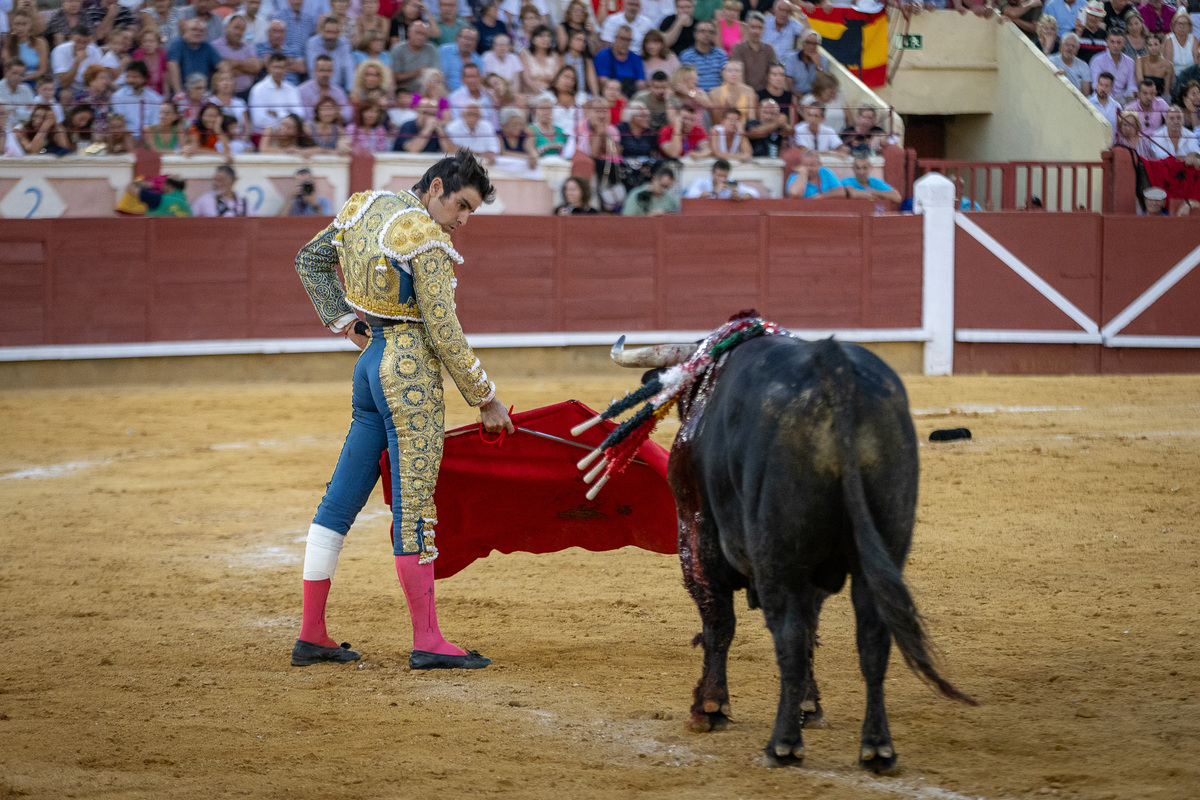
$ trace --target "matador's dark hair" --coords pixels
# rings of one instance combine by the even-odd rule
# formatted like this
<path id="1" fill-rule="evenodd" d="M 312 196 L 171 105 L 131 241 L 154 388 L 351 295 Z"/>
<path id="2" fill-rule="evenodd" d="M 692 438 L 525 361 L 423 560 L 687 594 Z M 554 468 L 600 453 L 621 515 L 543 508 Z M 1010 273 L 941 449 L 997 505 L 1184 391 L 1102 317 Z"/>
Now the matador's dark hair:
<path id="1" fill-rule="evenodd" d="M 495 189 L 490 181 L 485 168 L 468 148 L 460 148 L 455 155 L 444 158 L 429 168 L 418 183 L 411 190 L 418 195 L 428 192 L 433 180 L 441 177 L 444 193 L 452 193 L 458 191 L 465 186 L 473 188 L 479 193 L 484 203 L 492 203 L 495 199 Z"/>

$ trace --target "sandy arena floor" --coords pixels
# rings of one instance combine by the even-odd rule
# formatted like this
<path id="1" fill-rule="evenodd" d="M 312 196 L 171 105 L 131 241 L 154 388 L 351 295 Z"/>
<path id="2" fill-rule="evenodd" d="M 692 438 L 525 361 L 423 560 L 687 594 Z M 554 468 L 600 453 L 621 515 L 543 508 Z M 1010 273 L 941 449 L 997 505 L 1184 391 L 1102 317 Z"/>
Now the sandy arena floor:
<path id="1" fill-rule="evenodd" d="M 826 604 L 816 664 L 830 728 L 805 733 L 809 757 L 803 769 L 767 770 L 759 764 L 778 701 L 776 667 L 761 615 L 738 604 L 741 623 L 729 665 L 735 724 L 724 734 L 694 735 L 683 728 L 701 656 L 688 645 L 699 624 L 674 558 L 640 551 L 493 556 L 438 584 L 443 631 L 495 658 L 496 667 L 476 673 L 409 673 L 410 625 L 390 557 L 385 510 L 377 494 L 351 534 L 330 600 L 330 634 L 364 650 L 362 665 L 291 668 L 287 658 L 299 624 L 302 540 L 349 423 L 348 384 L 263 384 L 196 388 L 1 393 L 0 496 L 0 797 L 510 797 L 913 798 L 951 800 L 1039 797 L 1159 799 L 1200 797 L 1200 644 L 1200 377 L 1118 378 L 911 378 L 907 381 L 920 435 L 941 427 L 969 426 L 973 441 L 924 446 L 921 506 L 908 578 L 944 658 L 945 675 L 983 703 L 977 710 L 939 699 L 893 658 L 888 684 L 890 721 L 905 772 L 898 778 L 867 777 L 854 766 L 864 698 L 845 593 Z M 520 410 L 573 396 L 595 407 L 631 385 L 632 375 L 613 379 L 505 382 L 501 396 Z M 461 425 L 475 417 L 456 396 L 448 422 Z"/>

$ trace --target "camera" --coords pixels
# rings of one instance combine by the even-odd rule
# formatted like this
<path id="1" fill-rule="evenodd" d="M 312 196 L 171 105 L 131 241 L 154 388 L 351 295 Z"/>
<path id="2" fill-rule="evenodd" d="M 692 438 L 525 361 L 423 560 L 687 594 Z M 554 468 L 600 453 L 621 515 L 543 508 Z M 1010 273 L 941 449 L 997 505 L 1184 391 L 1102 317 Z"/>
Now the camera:
<path id="1" fill-rule="evenodd" d="M 313 194 L 315 190 L 315 184 L 311 181 L 306 181 L 301 184 L 301 194 L 307 196 Z"/>

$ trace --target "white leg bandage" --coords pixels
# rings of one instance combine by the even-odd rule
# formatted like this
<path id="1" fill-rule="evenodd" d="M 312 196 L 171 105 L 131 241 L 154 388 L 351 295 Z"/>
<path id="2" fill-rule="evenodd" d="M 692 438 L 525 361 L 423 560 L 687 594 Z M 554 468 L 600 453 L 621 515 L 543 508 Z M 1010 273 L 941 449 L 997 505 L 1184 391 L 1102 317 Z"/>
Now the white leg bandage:
<path id="1" fill-rule="evenodd" d="M 302 579 L 316 581 L 331 579 L 335 572 L 338 559 L 344 545 L 344 536 L 332 530 L 314 523 L 310 525 L 307 539 Z"/>

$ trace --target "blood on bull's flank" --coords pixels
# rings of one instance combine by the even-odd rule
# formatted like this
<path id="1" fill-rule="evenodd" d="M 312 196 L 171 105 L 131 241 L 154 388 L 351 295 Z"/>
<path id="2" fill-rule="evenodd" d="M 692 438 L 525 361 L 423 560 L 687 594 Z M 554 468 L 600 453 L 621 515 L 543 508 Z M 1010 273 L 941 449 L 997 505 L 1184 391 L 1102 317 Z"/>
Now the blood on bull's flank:
<path id="1" fill-rule="evenodd" d="M 647 375 L 642 388 L 601 414 L 610 418 L 646 399 L 646 405 L 585 462 L 605 453 L 586 479 L 614 470 L 639 436 L 645 438 L 669 408 L 677 404 L 682 422 L 671 451 L 668 476 L 677 507 L 680 552 L 684 581 L 700 612 L 703 628 L 694 643 L 704 645 L 703 671 L 693 695 L 689 727 L 700 732 L 725 729 L 732 714 L 725 667 L 736 624 L 732 594 L 744 588 L 751 608 L 761 607 L 774 640 L 781 685 L 778 715 L 764 754 L 770 766 L 801 763 L 805 755 L 802 728 L 825 725 L 812 663 L 822 602 L 850 577 L 861 669 L 868 689 L 859 756 L 862 768 L 893 775 L 898 765 L 883 699 L 883 684 L 893 639 L 909 668 L 946 697 L 972 705 L 977 703 L 942 677 L 933 664 L 928 638 L 901 572 L 913 538 L 919 469 L 916 437 L 903 384 L 889 366 L 865 349 L 828 340 L 808 343 L 745 311 L 695 346 L 667 345 L 626 353 L 621 340 L 613 349 L 613 359 L 623 366 L 658 368 Z"/>

